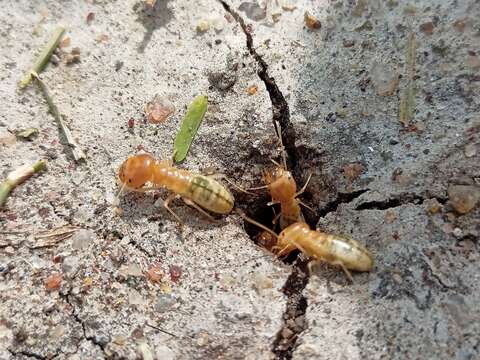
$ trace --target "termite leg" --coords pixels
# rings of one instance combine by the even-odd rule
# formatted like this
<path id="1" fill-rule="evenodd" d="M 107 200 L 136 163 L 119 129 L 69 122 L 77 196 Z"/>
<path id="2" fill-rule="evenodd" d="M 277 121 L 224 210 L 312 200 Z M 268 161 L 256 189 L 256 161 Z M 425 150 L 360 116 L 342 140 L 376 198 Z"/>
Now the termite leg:
<path id="1" fill-rule="evenodd" d="M 277 133 L 279 140 L 281 148 L 282 156 L 282 160 L 285 171 L 287 169 L 286 160 L 286 153 L 285 148 L 283 144 L 281 129 L 280 125 L 278 121 L 275 121 L 275 129 Z"/>
<path id="2" fill-rule="evenodd" d="M 333 265 L 337 265 L 341 267 L 344 272 L 351 283 L 353 283 L 353 278 L 350 272 L 341 261 L 338 260 L 331 263 Z"/>
<path id="3" fill-rule="evenodd" d="M 292 244 L 304 254 L 307 255 L 307 253 L 304 248 L 295 241 L 294 240 L 290 240 L 291 245 Z"/>
<path id="4" fill-rule="evenodd" d="M 278 163 L 278 162 L 271 158 L 270 157 L 270 161 L 275 165 L 280 168 L 283 168 L 283 166 Z"/>
<path id="5" fill-rule="evenodd" d="M 176 194 L 172 194 L 168 196 L 168 198 L 163 202 L 164 206 L 170 214 L 174 216 L 180 224 L 181 225 L 183 226 L 184 224 L 182 220 L 180 218 L 169 206 L 170 202 L 179 196 Z"/>
<path id="6" fill-rule="evenodd" d="M 321 261 L 317 260 L 313 260 L 307 263 L 307 268 L 309 272 L 309 276 L 311 276 L 313 272 L 313 268 L 321 263 Z"/>
<path id="7" fill-rule="evenodd" d="M 276 214 L 273 220 L 272 219 L 272 224 L 275 225 L 282 214 L 281 215 L 281 211 L 280 213 Z"/>
<path id="8" fill-rule="evenodd" d="M 249 190 L 259 190 L 268 188 L 268 185 L 264 185 L 262 186 L 251 188 L 247 189 Z"/>
<path id="9" fill-rule="evenodd" d="M 182 197 L 182 199 L 185 203 L 186 204 L 194 208 L 201 213 L 211 221 L 214 222 L 219 222 L 208 213 L 194 202 L 187 198 Z"/>
<path id="10" fill-rule="evenodd" d="M 239 215 L 245 220 L 250 223 L 266 231 L 272 235 L 277 239 L 278 239 L 278 235 L 273 231 L 262 224 L 254 220 L 249 217 L 241 210 L 237 208 L 236 210 Z"/>
<path id="11" fill-rule="evenodd" d="M 298 203 L 309 210 L 315 213 L 315 210 L 311 207 L 301 201 L 297 199 Z"/>
<path id="12" fill-rule="evenodd" d="M 119 206 L 120 202 L 120 196 L 122 196 L 126 188 L 126 184 L 122 184 L 122 185 L 119 191 L 115 197 L 112 204 L 114 208 Z"/>
<path id="13" fill-rule="evenodd" d="M 273 246 L 272 248 L 272 252 L 274 252 L 279 258 L 283 256 L 282 252 L 283 253 L 286 249 L 287 250 L 290 245 L 289 244 L 287 245 L 279 251 L 277 252 L 276 253 L 276 249 L 280 249 L 281 248 L 277 245 L 278 246 Z"/>
<path id="14" fill-rule="evenodd" d="M 311 179 L 312 175 L 312 174 L 311 172 L 306 182 L 302 188 L 293 196 L 296 197 L 302 194 L 306 189 Z"/>

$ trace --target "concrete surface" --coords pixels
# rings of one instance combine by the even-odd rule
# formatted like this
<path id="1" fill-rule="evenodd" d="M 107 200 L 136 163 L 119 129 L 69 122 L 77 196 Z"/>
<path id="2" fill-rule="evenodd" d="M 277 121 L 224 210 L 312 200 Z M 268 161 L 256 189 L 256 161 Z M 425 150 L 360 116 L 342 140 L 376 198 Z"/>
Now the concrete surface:
<path id="1" fill-rule="evenodd" d="M 49 160 L 48 171 L 29 180 L 14 191 L 0 217 L 0 359 L 89 359 L 93 358 L 198 359 L 408 359 L 473 359 L 480 356 L 479 259 L 479 206 L 460 212 L 466 202 L 475 203 L 480 191 L 479 131 L 480 37 L 478 1 L 419 1 L 408 4 L 394 1 L 172 1 L 158 0 L 153 10 L 140 1 L 2 1 L 0 16 L 0 172 L 2 176 L 17 166 L 43 157 Z M 182 230 L 159 204 L 159 194 L 130 194 L 121 199 L 122 217 L 110 209 L 117 188 L 115 174 L 122 161 L 142 147 L 159 158 L 171 157 L 173 139 L 186 106 L 197 94 L 209 95 L 209 111 L 183 167 L 197 171 L 211 167 L 246 187 L 260 185 L 262 171 L 278 153 L 271 116 L 281 122 L 290 165 L 299 184 L 312 172 L 312 180 L 303 198 L 316 212 L 305 214 L 309 223 L 323 230 L 349 234 L 367 246 L 377 261 L 372 273 L 355 275 L 351 285 L 339 270 L 321 266 L 309 277 L 301 259 L 282 262 L 254 243 L 245 232 L 241 219 L 233 213 L 215 225 L 178 201 L 173 208 L 186 222 Z M 64 53 L 42 75 L 88 159 L 84 165 L 75 164 L 67 148 L 59 142 L 58 131 L 38 90 L 33 86 L 19 93 L 15 85 L 56 24 L 66 24 L 71 43 L 63 52 L 80 47 L 81 62 L 66 65 Z M 399 102 L 409 79 L 405 66 L 407 40 L 412 31 L 416 38 L 416 112 L 413 120 L 405 126 L 399 122 Z M 142 107 L 157 94 L 168 97 L 176 107 L 176 113 L 161 125 L 146 123 Z M 38 232 L 69 224 L 79 227 L 73 237 L 40 247 Z M 253 215 L 265 213 L 264 197 L 252 198 L 234 190 L 238 205 Z M 10 132 L 34 126 L 41 131 L 32 141 L 13 140 Z M 316 30 L 305 28 L 304 11 L 317 17 L 323 26 Z M 48 290 L 44 282 L 54 274 L 63 274 L 60 289 Z M 164 273 L 161 283 L 150 282 L 145 274 L 154 265 Z M 203 20 L 210 26 L 206 33 L 196 30 Z M 253 84 L 259 88 L 253 96 L 246 92 Z M 391 95 L 378 94 L 391 85 Z M 87 24 L 87 14 L 94 13 L 94 19 Z"/>

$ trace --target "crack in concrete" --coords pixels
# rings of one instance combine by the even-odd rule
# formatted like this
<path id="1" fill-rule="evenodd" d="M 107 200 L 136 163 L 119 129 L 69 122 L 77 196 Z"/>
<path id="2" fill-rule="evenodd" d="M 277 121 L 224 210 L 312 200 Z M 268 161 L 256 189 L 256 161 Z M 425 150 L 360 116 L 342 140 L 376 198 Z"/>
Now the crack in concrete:
<path id="1" fill-rule="evenodd" d="M 323 218 L 330 213 L 337 210 L 339 205 L 345 203 L 349 203 L 368 191 L 370 189 L 363 189 L 348 193 L 342 193 L 338 192 L 336 199 L 326 204 L 323 208 L 318 211 L 319 218 Z"/>
<path id="2" fill-rule="evenodd" d="M 272 105 L 272 111 L 273 115 L 272 120 L 276 132 L 275 122 L 279 122 L 282 133 L 282 142 L 288 155 L 287 164 L 289 169 L 295 169 L 297 160 L 297 149 L 295 145 L 295 140 L 296 136 L 294 127 L 290 120 L 290 113 L 288 104 L 283 94 L 276 83 L 275 79 L 269 75 L 267 64 L 260 54 L 258 54 L 253 44 L 253 38 L 250 32 L 249 27 L 241 16 L 235 11 L 224 1 L 218 0 L 224 8 L 235 20 L 240 26 L 246 38 L 246 45 L 251 55 L 260 67 L 257 74 L 264 83 L 269 95 Z"/>
<path id="3" fill-rule="evenodd" d="M 224 1 L 218 0 L 227 13 L 231 15 L 240 26 L 246 38 L 246 44 L 251 56 L 254 58 L 259 67 L 257 74 L 264 84 L 268 92 L 272 105 L 272 122 L 277 133 L 276 122 L 280 126 L 283 145 L 287 156 L 287 167 L 292 170 L 294 176 L 298 178 L 297 170 L 297 161 L 298 157 L 295 142 L 295 130 L 290 120 L 289 106 L 283 94 L 276 83 L 274 78 L 269 75 L 267 64 L 260 54 L 258 54 L 253 44 L 253 39 L 249 29 L 243 18 Z M 308 283 L 309 277 L 309 272 L 305 270 L 306 265 L 308 261 L 297 259 L 290 274 L 285 283 L 282 290 L 287 298 L 287 305 L 283 316 L 284 324 L 278 333 L 276 338 L 272 346 L 272 351 L 277 359 L 291 359 L 299 334 L 304 331 L 306 325 L 300 326 L 290 325 L 298 319 L 302 319 L 305 324 L 304 317 L 308 304 L 303 292 Z"/>
<path id="4" fill-rule="evenodd" d="M 21 355 L 30 358 L 42 360 L 48 360 L 46 359 L 48 358 L 43 356 L 27 350 L 23 350 L 21 351 L 15 352 L 9 349 L 7 349 L 8 351 L 12 356 L 16 357 L 19 355 Z M 47 359 L 52 359 L 58 356 L 58 354 L 56 354 L 52 357 Z"/>
<path id="5" fill-rule="evenodd" d="M 86 330 L 86 326 L 83 320 L 79 317 L 78 313 L 76 313 L 76 308 L 74 304 L 70 301 L 71 291 L 71 287 L 65 295 L 60 293 L 60 297 L 69 305 L 73 308 L 71 315 L 75 321 L 76 322 L 81 326 L 84 339 L 99 347 L 104 355 L 105 355 L 105 346 L 103 343 L 99 342 L 95 339 L 95 336 L 87 336 Z M 78 346 L 77 348 L 77 353 L 78 351 Z"/>
<path id="6" fill-rule="evenodd" d="M 390 198 L 384 200 L 364 202 L 359 205 L 354 209 L 358 211 L 365 210 L 385 210 L 394 208 L 402 206 L 407 204 L 422 205 L 426 201 L 432 199 L 436 199 L 440 204 L 444 204 L 447 202 L 447 198 L 437 197 L 428 198 L 414 193 L 403 193 Z"/>

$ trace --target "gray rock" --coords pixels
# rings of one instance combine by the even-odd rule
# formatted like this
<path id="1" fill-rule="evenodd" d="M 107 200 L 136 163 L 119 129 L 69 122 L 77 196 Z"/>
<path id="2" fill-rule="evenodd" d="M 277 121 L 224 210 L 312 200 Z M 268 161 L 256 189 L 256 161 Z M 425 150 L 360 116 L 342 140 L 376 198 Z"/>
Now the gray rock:
<path id="1" fill-rule="evenodd" d="M 89 247 L 96 237 L 95 233 L 92 230 L 88 229 L 79 229 L 72 237 L 72 248 L 77 250 L 81 250 L 85 249 Z"/>

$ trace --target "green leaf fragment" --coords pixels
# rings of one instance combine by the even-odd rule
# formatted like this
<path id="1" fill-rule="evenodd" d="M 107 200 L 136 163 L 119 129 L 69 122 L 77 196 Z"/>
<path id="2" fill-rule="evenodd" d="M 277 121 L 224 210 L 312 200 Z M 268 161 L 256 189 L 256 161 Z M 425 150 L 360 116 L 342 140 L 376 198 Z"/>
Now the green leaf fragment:
<path id="1" fill-rule="evenodd" d="M 16 137 L 20 139 L 29 140 L 31 140 L 38 135 L 39 131 L 37 128 L 31 128 L 33 127 L 22 130 L 21 130 L 16 133 Z"/>
<path id="2" fill-rule="evenodd" d="M 208 102 L 208 97 L 203 95 L 196 97 L 189 106 L 186 114 L 183 120 L 179 131 L 175 139 L 174 144 L 173 159 L 175 163 L 181 163 L 186 157 L 190 147 L 202 121 L 207 110 Z"/>

